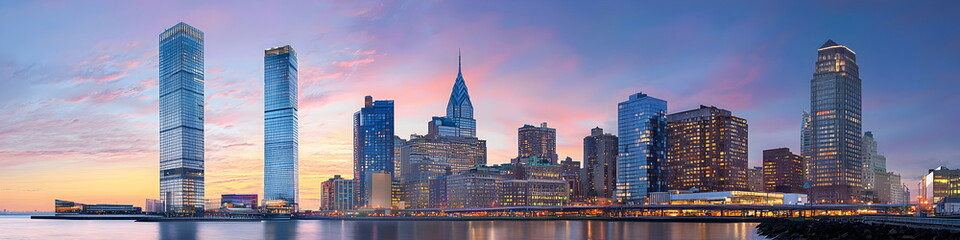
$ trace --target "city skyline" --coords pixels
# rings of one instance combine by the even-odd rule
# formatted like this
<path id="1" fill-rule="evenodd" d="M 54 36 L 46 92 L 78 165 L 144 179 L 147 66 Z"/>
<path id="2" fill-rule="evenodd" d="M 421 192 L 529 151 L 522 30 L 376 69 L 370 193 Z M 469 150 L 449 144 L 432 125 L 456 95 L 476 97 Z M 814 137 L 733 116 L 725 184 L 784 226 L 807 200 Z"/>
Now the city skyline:
<path id="1" fill-rule="evenodd" d="M 597 46 L 579 44 L 564 31 L 553 29 L 535 31 L 545 23 L 524 19 L 531 29 L 510 26 L 505 18 L 524 18 L 507 14 L 467 22 L 483 31 L 517 35 L 522 41 L 547 40 L 547 46 L 519 52 L 506 41 L 482 42 L 449 35 L 466 34 L 456 26 L 431 21 L 441 32 L 418 37 L 443 44 L 435 46 L 410 43 L 418 38 L 396 36 L 378 17 L 412 10 L 384 8 L 364 11 L 341 6 L 343 15 L 372 30 L 362 44 L 332 44 L 338 48 L 317 49 L 308 39 L 337 42 L 323 33 L 337 34 L 335 29 L 291 37 L 303 54 L 304 85 L 299 98 L 304 101 L 302 132 L 305 170 L 300 193 L 311 200 L 304 203 L 304 209 L 315 209 L 321 181 L 335 174 L 349 176 L 350 163 L 349 118 L 361 96 L 370 95 L 397 101 L 397 136 L 426 132 L 422 124 L 426 117 L 441 115 L 444 96 L 448 93 L 453 54 L 458 45 L 463 45 L 465 62 L 477 111 L 478 137 L 488 140 L 491 163 L 506 163 L 516 147 L 515 128 L 525 123 L 548 122 L 558 130 L 558 158 L 583 156 L 580 141 L 594 126 L 616 130 L 615 103 L 638 91 L 667 101 L 671 109 L 686 109 L 702 104 L 726 107 L 751 122 L 750 168 L 760 164 L 759 150 L 780 147 L 799 149 L 799 111 L 808 107 L 811 49 L 830 38 L 856 49 L 864 66 L 864 130 L 876 133 L 880 153 L 888 157 L 890 170 L 902 174 L 908 186 L 929 169 L 941 165 L 957 167 L 956 130 L 924 126 L 949 123 L 956 111 L 924 116 L 905 106 L 933 105 L 924 109 L 932 111 L 958 102 L 956 83 L 947 81 L 954 70 L 943 69 L 956 63 L 956 57 L 941 57 L 942 62 L 918 65 L 931 72 L 907 75 L 892 68 L 913 64 L 891 60 L 893 54 L 912 54 L 895 49 L 911 41 L 875 41 L 868 36 L 844 35 L 839 27 L 801 37 L 753 33 L 746 43 L 725 42 L 705 44 L 681 36 L 712 33 L 672 32 L 689 42 L 669 44 L 670 48 L 691 47 L 661 66 L 679 67 L 685 60 L 708 66 L 690 73 L 670 73 L 647 66 L 654 57 L 633 60 L 607 52 L 600 56 L 582 53 Z M 227 30 L 223 19 L 188 18 L 154 20 L 95 37 L 79 37 L 83 44 L 51 47 L 55 49 L 94 47 L 64 56 L 77 61 L 65 72 L 32 75 L 59 63 L 24 56 L 17 50 L 3 50 L 3 82 L 12 84 L 2 104 L 5 127 L 0 130 L 3 194 L 0 207 L 13 210 L 47 209 L 53 196 L 85 202 L 141 202 L 145 198 L 156 198 L 157 189 L 134 189 L 154 185 L 158 144 L 156 134 L 134 128 L 157 129 L 157 92 L 155 39 L 157 30 L 181 21 L 193 24 L 218 40 L 207 40 L 208 127 L 207 178 L 207 195 L 258 192 L 262 157 L 262 111 L 262 94 L 258 50 L 284 44 L 282 38 L 224 45 L 225 39 L 258 32 L 253 27 L 239 31 Z M 60 179 L 58 173 L 81 184 L 100 184 L 110 191 L 82 187 L 75 191 L 42 182 L 35 178 Z M 956 56 L 957 47 L 921 37 L 927 48 Z M 427 51 L 422 58 L 413 57 L 415 50 L 391 49 L 389 39 Z M 679 26 L 705 24 L 702 19 L 680 17 L 666 21 Z M 84 163 L 93 163 L 79 171 L 103 171 L 107 176 L 92 177 L 69 172 Z M 42 95 L 31 90 L 50 83 L 60 96 Z M 910 77 L 910 82 L 925 84 L 920 92 L 895 82 Z M 698 62 L 683 54 L 699 50 L 711 58 Z M 716 50 L 726 47 L 749 51 L 743 55 Z M 756 49 L 750 48 L 760 40 L 780 40 Z M 398 87 L 443 90 L 395 92 Z M 22 132 L 26 129 L 51 132 L 37 137 Z M 905 120 L 917 121 L 913 130 L 900 126 Z M 719 84 L 688 88 L 699 80 Z M 930 144 L 919 146 L 912 142 L 921 135 Z M 905 96 L 891 102 L 888 96 L 905 91 Z M 139 28 L 147 29 L 144 34 L 124 34 Z M 89 146 L 79 141 L 98 142 L 103 146 Z M 576 99 L 589 100 L 590 105 L 575 104 Z M 537 87 L 547 90 L 542 93 L 523 89 Z M 749 27 L 745 20 L 731 25 Z M 918 160 L 928 164 L 907 166 Z M 54 59 L 55 53 L 39 53 Z M 413 9 L 432 9 L 416 4 Z M 518 61 L 536 63 L 517 66 Z M 663 40 L 645 39 L 656 44 Z M 244 54 L 225 54 L 229 50 Z M 494 6 L 479 6 L 489 11 Z"/>

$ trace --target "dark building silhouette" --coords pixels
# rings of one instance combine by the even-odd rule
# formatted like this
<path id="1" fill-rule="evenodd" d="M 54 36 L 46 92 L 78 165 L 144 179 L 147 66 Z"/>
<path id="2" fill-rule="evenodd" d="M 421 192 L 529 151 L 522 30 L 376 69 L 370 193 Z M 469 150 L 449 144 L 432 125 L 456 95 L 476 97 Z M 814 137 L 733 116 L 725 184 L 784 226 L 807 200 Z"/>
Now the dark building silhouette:
<path id="1" fill-rule="evenodd" d="M 583 193 L 585 198 L 613 198 L 616 184 L 616 172 L 618 148 L 618 137 L 609 133 L 604 133 L 602 128 L 598 127 L 591 129 L 591 134 L 583 139 L 584 156 L 584 164 L 581 176 L 582 180 Z"/>

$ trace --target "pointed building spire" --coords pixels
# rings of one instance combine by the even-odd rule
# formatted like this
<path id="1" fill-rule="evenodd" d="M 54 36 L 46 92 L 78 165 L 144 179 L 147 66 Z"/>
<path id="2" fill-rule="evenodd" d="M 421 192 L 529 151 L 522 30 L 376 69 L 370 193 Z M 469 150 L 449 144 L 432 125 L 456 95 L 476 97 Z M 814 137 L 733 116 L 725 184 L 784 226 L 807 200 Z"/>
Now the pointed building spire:
<path id="1" fill-rule="evenodd" d="M 462 74 L 462 53 L 460 48 L 458 48 L 458 74 Z"/>

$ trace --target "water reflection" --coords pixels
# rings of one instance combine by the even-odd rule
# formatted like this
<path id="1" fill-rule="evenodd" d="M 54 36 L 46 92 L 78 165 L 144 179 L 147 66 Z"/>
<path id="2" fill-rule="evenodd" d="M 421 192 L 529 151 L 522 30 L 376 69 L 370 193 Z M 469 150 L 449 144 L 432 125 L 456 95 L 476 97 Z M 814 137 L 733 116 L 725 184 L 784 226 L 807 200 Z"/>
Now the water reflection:
<path id="1" fill-rule="evenodd" d="M 296 239 L 298 231 L 298 221 L 284 221 L 265 221 L 261 223 L 263 226 L 263 239 L 271 240 L 286 239 Z"/>
<path id="2" fill-rule="evenodd" d="M 166 240 L 197 239 L 198 235 L 198 227 L 196 222 L 163 222 L 161 223 L 141 223 L 144 224 L 154 224 L 159 225 L 159 239 Z"/>

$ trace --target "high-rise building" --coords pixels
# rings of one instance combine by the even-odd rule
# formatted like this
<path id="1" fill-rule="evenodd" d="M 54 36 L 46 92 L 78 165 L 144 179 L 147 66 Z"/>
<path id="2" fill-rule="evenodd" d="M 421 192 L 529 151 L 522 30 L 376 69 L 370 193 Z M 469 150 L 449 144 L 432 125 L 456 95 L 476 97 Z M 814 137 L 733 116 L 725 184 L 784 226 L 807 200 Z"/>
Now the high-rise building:
<path id="1" fill-rule="evenodd" d="M 502 194 L 502 183 L 503 179 L 498 168 L 494 167 L 481 166 L 477 166 L 446 177 L 447 206 L 450 208 L 473 208 L 494 207 L 499 206 L 499 202 Z"/>
<path id="2" fill-rule="evenodd" d="M 524 126 L 518 129 L 518 156 L 521 158 L 527 158 L 535 156 L 541 159 L 545 159 L 553 164 L 557 164 L 558 156 L 556 153 L 556 129 L 548 127 L 546 122 L 543 122 L 539 127 L 525 124 Z"/>
<path id="3" fill-rule="evenodd" d="M 581 175 L 582 179 L 583 193 L 585 198 L 602 198 L 613 199 L 616 180 L 616 172 L 618 148 L 618 137 L 609 133 L 605 134 L 601 128 L 597 127 L 590 130 L 591 134 L 583 139 L 584 149 L 584 163 L 583 170 Z"/>
<path id="4" fill-rule="evenodd" d="M 163 210 L 164 205 L 162 201 L 158 199 L 146 199 L 144 208 L 144 212 L 149 213 L 160 213 L 164 212 L 164 208 Z"/>
<path id="5" fill-rule="evenodd" d="M 391 174 L 387 172 L 375 172 L 371 171 L 367 173 L 364 189 L 367 202 L 366 207 L 379 208 L 392 208 L 392 181 Z"/>
<path id="6" fill-rule="evenodd" d="M 371 184 L 367 178 L 372 173 L 386 173 L 392 176 L 394 169 L 394 143 L 395 139 L 394 128 L 394 102 L 390 100 L 380 100 L 374 101 L 371 96 L 366 96 L 363 108 L 354 114 L 354 175 L 357 182 L 355 190 L 357 194 L 356 201 L 359 206 L 369 206 L 369 196 L 370 192 L 365 188 Z"/>
<path id="7" fill-rule="evenodd" d="M 747 168 L 747 187 L 748 191 L 757 192 L 764 191 L 763 186 L 763 169 L 764 168 L 760 167 Z"/>
<path id="8" fill-rule="evenodd" d="M 204 50 L 204 33 L 185 23 L 181 22 L 161 33 L 159 37 L 159 57 L 160 161 L 160 197 L 165 204 L 165 209 L 169 214 L 180 215 L 196 215 L 203 214 L 205 201 L 204 196 Z"/>
<path id="9" fill-rule="evenodd" d="M 670 190 L 689 190 L 694 188 L 706 192 L 747 190 L 747 141 L 748 133 L 746 120 L 732 115 L 730 111 L 723 109 L 701 105 L 699 108 L 667 115 L 668 129 L 668 142 L 667 167 L 669 172 L 667 181 Z"/>
<path id="10" fill-rule="evenodd" d="M 792 153 L 789 148 L 776 148 L 776 149 L 763 150 L 763 191 L 770 192 L 793 193 L 805 193 L 803 188 L 804 178 L 804 168 L 803 157 Z"/>
<path id="11" fill-rule="evenodd" d="M 581 174 L 582 170 L 580 161 L 575 161 L 570 157 L 566 157 L 565 160 L 560 162 L 561 172 L 561 178 L 567 182 L 570 199 L 573 201 L 583 201 L 583 189 L 581 180 L 582 180 Z"/>
<path id="12" fill-rule="evenodd" d="M 463 137 L 476 137 L 476 121 L 474 118 L 474 111 L 467 88 L 465 81 L 462 74 L 462 57 L 458 57 L 458 74 L 448 103 L 446 112 L 447 118 L 455 122 L 457 135 Z"/>
<path id="13" fill-rule="evenodd" d="M 877 174 L 881 174 L 886 173 L 886 157 L 878 153 L 878 145 L 871 131 L 866 131 L 863 136 L 863 181 L 865 192 L 875 198 L 879 193 L 881 191 L 886 191 L 877 189 L 885 187 L 885 185 L 877 183 Z"/>
<path id="14" fill-rule="evenodd" d="M 355 196 L 355 181 L 351 179 L 345 179 L 338 175 L 335 176 L 321 183 L 321 210 L 336 210 L 340 211 L 345 210 L 354 209 L 356 201 L 354 200 Z"/>
<path id="15" fill-rule="evenodd" d="M 649 192 L 662 192 L 666 190 L 665 171 L 667 144 L 667 125 L 666 120 L 667 102 L 641 93 L 631 94 L 628 100 L 618 104 L 618 151 L 615 198 L 617 202 L 628 204 L 643 204 Z"/>
<path id="16" fill-rule="evenodd" d="M 264 193 L 263 200 L 268 201 L 283 201 L 295 211 L 298 209 L 299 196 L 298 191 L 298 163 L 299 158 L 298 143 L 298 66 L 296 52 L 288 45 L 267 49 L 264 54 Z"/>
<path id="17" fill-rule="evenodd" d="M 804 166 L 804 182 L 806 183 L 811 182 L 810 176 L 812 175 L 811 160 L 811 154 L 810 154 L 812 150 L 811 146 L 812 138 L 813 131 L 811 123 L 812 119 L 809 113 L 805 109 L 800 116 L 802 116 L 801 129 L 801 143 L 800 154 L 803 158 Z"/>
<path id="18" fill-rule="evenodd" d="M 920 206 L 928 207 L 939 202 L 945 198 L 949 198 L 960 197 L 960 169 L 951 169 L 941 166 L 937 168 L 929 170 L 927 175 L 923 177 L 919 187 Z"/>
<path id="19" fill-rule="evenodd" d="M 819 48 L 814 77 L 811 81 L 811 95 L 810 148 L 809 155 L 811 188 L 809 189 L 811 201 L 817 203 L 858 203 L 863 201 L 863 170 L 861 117 L 861 81 L 855 53 L 847 47 L 829 40 Z"/>

